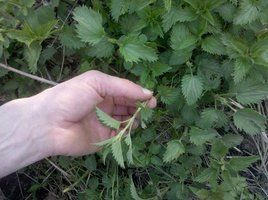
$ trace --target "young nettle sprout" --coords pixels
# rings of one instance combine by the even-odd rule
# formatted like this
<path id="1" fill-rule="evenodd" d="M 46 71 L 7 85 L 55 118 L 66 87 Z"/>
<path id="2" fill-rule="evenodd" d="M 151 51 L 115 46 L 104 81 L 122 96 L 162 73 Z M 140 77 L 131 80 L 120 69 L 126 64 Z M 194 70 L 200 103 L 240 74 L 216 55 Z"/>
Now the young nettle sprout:
<path id="1" fill-rule="evenodd" d="M 98 108 L 96 108 L 96 114 L 100 122 L 104 125 L 112 129 L 117 131 L 117 132 L 116 136 L 102 142 L 96 143 L 96 145 L 101 146 L 103 149 L 103 159 L 105 163 L 105 161 L 106 156 L 111 152 L 113 156 L 119 165 L 123 168 L 125 168 L 124 161 L 124 157 L 122 147 L 122 141 L 123 143 L 124 141 L 128 148 L 128 150 L 125 157 L 126 157 L 129 164 L 134 164 L 133 159 L 131 133 L 135 120 L 139 114 L 140 116 L 141 126 L 142 128 L 146 128 L 146 122 L 148 121 L 152 114 L 152 110 L 150 109 L 146 106 L 147 102 L 142 102 L 144 103 L 138 103 L 138 107 L 136 111 L 131 118 L 128 119 L 124 121 L 119 121 L 114 119 Z"/>

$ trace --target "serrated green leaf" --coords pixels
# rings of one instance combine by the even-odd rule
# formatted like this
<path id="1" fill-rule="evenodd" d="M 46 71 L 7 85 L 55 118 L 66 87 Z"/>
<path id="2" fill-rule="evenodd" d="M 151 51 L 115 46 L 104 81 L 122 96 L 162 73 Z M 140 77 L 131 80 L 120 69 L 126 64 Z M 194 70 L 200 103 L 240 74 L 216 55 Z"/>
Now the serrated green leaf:
<path id="1" fill-rule="evenodd" d="M 194 144 L 197 145 L 201 145 L 208 141 L 210 141 L 215 138 L 218 134 L 216 130 L 212 129 L 205 130 L 195 127 L 191 127 L 191 129 L 189 133 L 190 137 L 190 141 Z"/>
<path id="2" fill-rule="evenodd" d="M 175 8 L 171 8 L 170 10 L 163 15 L 162 20 L 162 26 L 165 32 L 167 32 L 175 23 L 179 21 L 180 16 L 176 9 Z"/>
<path id="3" fill-rule="evenodd" d="M 132 134 L 128 133 L 127 136 L 126 136 L 124 141 L 126 141 L 124 142 L 128 145 L 127 158 L 128 162 L 131 164 L 135 163 L 133 161 L 132 144 L 131 135 Z"/>
<path id="4" fill-rule="evenodd" d="M 203 110 L 201 114 L 200 126 L 205 127 L 203 128 L 207 128 L 218 127 L 216 128 L 222 127 L 226 125 L 228 121 L 227 117 L 224 113 L 223 111 L 211 108 L 210 108 Z"/>
<path id="5" fill-rule="evenodd" d="M 71 49 L 78 49 L 84 46 L 84 45 L 80 40 L 75 34 L 74 28 L 72 26 L 68 26 L 66 24 L 62 31 L 59 35 L 59 37 L 61 44 Z"/>
<path id="6" fill-rule="evenodd" d="M 251 50 L 251 56 L 256 64 L 262 65 L 266 67 L 268 67 L 268 37 L 266 37 L 264 38 L 258 39 L 251 47 L 250 52 Z"/>
<path id="7" fill-rule="evenodd" d="M 265 129 L 266 125 L 266 120 L 264 116 L 253 110 L 248 108 L 243 108 L 245 109 L 241 109 L 236 112 L 233 117 L 235 126 L 239 129 L 244 131 L 249 134 L 253 135 L 259 133 L 260 133 Z"/>
<path id="8" fill-rule="evenodd" d="M 182 92 L 186 100 L 189 105 L 195 104 L 197 100 L 201 97 L 203 90 L 203 83 L 201 79 L 198 76 L 194 75 L 184 75 L 182 79 L 182 83 L 181 84 L 182 88 Z"/>
<path id="9" fill-rule="evenodd" d="M 243 59 L 236 59 L 234 68 L 234 72 L 233 77 L 234 75 L 234 80 L 236 84 L 242 81 L 245 77 L 249 71 L 251 67 L 251 65 L 247 60 Z"/>
<path id="10" fill-rule="evenodd" d="M 156 77 L 162 75 L 166 72 L 168 72 L 171 68 L 170 66 L 164 63 L 158 62 L 154 63 L 152 63 L 152 65 L 151 69 L 154 77 Z"/>
<path id="11" fill-rule="evenodd" d="M 226 53 L 225 47 L 221 42 L 221 41 L 218 37 L 212 36 L 208 36 L 210 37 L 206 37 L 202 42 L 202 45 L 201 46 L 203 50 L 209 53 L 219 55 L 225 55 Z"/>
<path id="12" fill-rule="evenodd" d="M 227 54 L 231 58 L 237 58 L 244 57 L 247 53 L 249 48 L 248 47 L 246 43 L 240 38 L 234 37 L 233 35 L 229 34 L 223 34 L 221 38 L 222 43 L 225 45 Z"/>
<path id="13" fill-rule="evenodd" d="M 197 42 L 197 37 L 192 34 L 187 27 L 183 24 L 177 24 L 173 27 L 171 35 L 171 45 L 172 49 L 177 50 L 181 50 L 193 45 Z"/>
<path id="14" fill-rule="evenodd" d="M 180 65 L 187 62 L 191 57 L 192 55 L 192 48 L 188 48 L 186 49 L 174 51 L 172 53 L 169 60 L 169 65 Z"/>
<path id="15" fill-rule="evenodd" d="M 185 8 L 171 8 L 168 13 L 167 11 L 163 16 L 162 19 L 162 25 L 165 32 L 167 32 L 175 23 L 179 21 L 180 22 L 192 21 L 196 19 L 198 16 L 192 8 L 188 7 L 183 7 Z"/>
<path id="16" fill-rule="evenodd" d="M 240 144 L 243 140 L 243 136 L 234 134 L 227 134 L 222 137 L 222 141 L 226 147 L 231 148 L 231 147 L 235 147 Z"/>
<path id="17" fill-rule="evenodd" d="M 234 170 L 236 171 L 240 171 L 245 169 L 251 165 L 253 163 L 259 160 L 261 158 L 258 156 L 246 156 L 242 157 L 238 156 L 236 157 L 232 157 L 229 162 L 230 167 Z"/>
<path id="18" fill-rule="evenodd" d="M 206 169 L 205 169 L 194 179 L 196 182 L 203 183 L 208 181 L 212 179 L 214 180 L 218 178 L 218 175 L 217 170 L 216 170 L 212 168 L 208 168 Z"/>
<path id="19" fill-rule="evenodd" d="M 125 0 L 111 0 L 111 14 L 114 20 L 117 21 L 118 21 L 119 17 L 124 14 L 128 11 L 128 8 L 129 6 Z"/>
<path id="20" fill-rule="evenodd" d="M 250 80 L 246 80 L 237 85 L 237 86 L 235 90 L 237 101 L 244 105 L 256 103 L 259 103 L 260 101 L 268 98 L 268 85 L 264 83 L 259 83 L 255 81 Z"/>
<path id="21" fill-rule="evenodd" d="M 223 5 L 218 8 L 217 7 L 217 11 L 221 17 L 225 20 L 229 22 L 232 22 L 233 21 L 236 10 L 236 7 L 231 3 L 227 3 Z"/>
<path id="22" fill-rule="evenodd" d="M 158 59 L 157 56 L 155 49 L 152 48 L 146 45 L 146 43 L 143 39 L 142 36 L 124 36 L 120 38 L 119 43 L 120 48 L 119 49 L 120 52 L 124 58 L 126 62 L 138 62 L 142 60 L 148 61 L 151 62 L 155 61 Z"/>
<path id="23" fill-rule="evenodd" d="M 136 188 L 132 179 L 131 177 L 130 180 L 130 191 L 131 197 L 135 200 L 145 200 L 141 198 L 140 198 L 137 192 Z"/>
<path id="24" fill-rule="evenodd" d="M 228 151 L 228 147 L 226 147 L 222 141 L 223 140 L 217 139 L 219 140 L 215 140 L 212 144 L 212 146 L 210 154 L 211 156 L 219 160 L 223 158 L 224 158 Z"/>
<path id="25" fill-rule="evenodd" d="M 100 146 L 104 146 L 107 145 L 108 146 L 112 144 L 116 139 L 116 137 L 111 137 L 113 138 L 110 138 L 106 140 L 96 143 L 96 145 Z"/>
<path id="26" fill-rule="evenodd" d="M 104 112 L 98 108 L 96 108 L 96 114 L 101 123 L 106 126 L 113 129 L 118 130 L 120 127 L 121 123 L 108 115 Z"/>
<path id="27" fill-rule="evenodd" d="M 40 44 L 37 42 L 35 42 L 30 45 L 30 46 L 25 49 L 25 59 L 27 60 L 28 64 L 28 66 L 30 70 L 32 73 L 36 73 L 37 71 L 37 63 L 39 59 L 41 52 L 42 48 Z"/>
<path id="28" fill-rule="evenodd" d="M 141 124 L 142 128 L 146 128 L 146 124 L 151 118 L 153 114 L 153 110 L 146 106 L 140 106 L 141 110 L 140 111 L 140 116 Z"/>
<path id="29" fill-rule="evenodd" d="M 113 156 L 119 165 L 123 168 L 125 168 L 124 161 L 123 153 L 122 150 L 121 141 L 120 139 L 116 139 L 115 142 L 112 143 L 111 147 Z"/>
<path id="30" fill-rule="evenodd" d="M 32 42 L 36 39 L 35 35 L 33 34 L 29 26 L 25 25 L 22 30 L 13 30 L 8 32 L 7 34 L 10 38 L 15 39 L 18 41 L 23 43 L 27 45 L 28 46 L 30 46 Z"/>
<path id="31" fill-rule="evenodd" d="M 76 31 L 79 37 L 83 42 L 87 42 L 93 45 L 94 45 L 101 41 L 105 35 L 105 32 L 103 27 L 102 26 L 102 16 L 97 12 L 85 6 L 80 6 L 75 9 L 73 13 L 74 17 L 74 18 L 78 23 L 74 26 L 76 26 Z"/>
<path id="32" fill-rule="evenodd" d="M 88 48 L 87 53 L 89 56 L 99 58 L 106 58 L 112 56 L 112 55 L 114 51 L 114 45 L 110 43 L 107 39 L 108 38 L 103 38 L 100 42 L 91 47 Z"/>
<path id="33" fill-rule="evenodd" d="M 163 0 L 164 4 L 166 10 L 169 11 L 171 8 L 172 4 L 172 0 Z"/>
<path id="34" fill-rule="evenodd" d="M 236 15 L 233 21 L 234 21 L 234 24 L 244 25 L 253 21 L 257 19 L 259 15 L 259 13 L 258 9 L 253 3 L 251 0 L 242 0 L 240 6 L 239 5 L 239 10 Z"/>
<path id="35" fill-rule="evenodd" d="M 172 140 L 168 142 L 166 151 L 165 152 L 163 157 L 163 161 L 166 162 L 170 162 L 176 159 L 181 155 L 184 153 L 185 153 L 185 149 L 183 143 L 182 145 L 181 141 L 177 140 Z"/>
<path id="36" fill-rule="evenodd" d="M 170 105 L 176 101 L 176 98 L 178 98 L 180 92 L 179 89 L 175 88 L 168 87 L 166 86 L 160 85 L 158 88 L 158 92 L 160 96 L 162 102 L 168 105 Z"/>

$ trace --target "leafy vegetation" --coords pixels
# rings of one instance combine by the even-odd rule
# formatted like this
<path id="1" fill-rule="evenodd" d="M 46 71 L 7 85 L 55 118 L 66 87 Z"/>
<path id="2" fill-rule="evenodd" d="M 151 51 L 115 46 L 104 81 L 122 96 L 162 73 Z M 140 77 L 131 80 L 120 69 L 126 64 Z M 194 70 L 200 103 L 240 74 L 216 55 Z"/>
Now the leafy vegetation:
<path id="1" fill-rule="evenodd" d="M 145 103 L 140 103 L 134 116 L 126 122 L 119 122 L 98 109 L 96 111 L 98 117 L 103 124 L 119 132 L 110 140 L 99 143 L 104 149 L 98 154 L 75 159 L 61 157 L 54 161 L 65 171 L 77 170 L 71 176 L 64 175 L 70 184 L 63 191 L 81 199 L 220 199 L 228 200 L 243 199 L 261 199 L 267 197 L 267 190 L 256 191 L 249 186 L 245 173 L 250 166 L 262 165 L 267 171 L 267 163 L 260 157 L 248 153 L 244 141 L 253 138 L 262 137 L 267 131 L 267 110 L 268 84 L 268 0 L 154 0 L 147 1 L 137 0 L 100 0 L 84 1 L 64 0 L 38 1 L 14 0 L 6 1 L 0 0 L 0 63 L 7 64 L 17 69 L 54 81 L 60 82 L 91 69 L 97 69 L 110 74 L 127 78 L 155 91 L 159 106 L 153 111 L 147 108 Z M 29 79 L 6 71 L 0 68 L 1 95 L 9 99 L 31 95 L 42 89 L 46 86 Z M 141 115 L 141 128 L 131 132 L 137 113 Z"/>

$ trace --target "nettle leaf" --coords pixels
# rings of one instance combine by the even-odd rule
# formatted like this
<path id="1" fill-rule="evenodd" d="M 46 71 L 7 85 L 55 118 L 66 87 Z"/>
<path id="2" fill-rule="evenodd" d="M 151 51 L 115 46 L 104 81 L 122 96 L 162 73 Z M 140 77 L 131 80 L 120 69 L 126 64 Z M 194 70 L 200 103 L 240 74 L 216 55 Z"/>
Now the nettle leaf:
<path id="1" fill-rule="evenodd" d="M 191 57 L 192 55 L 192 49 L 190 48 L 188 48 L 186 49 L 174 51 L 172 53 L 169 60 L 169 64 L 172 65 L 180 65 L 187 62 Z"/>
<path id="2" fill-rule="evenodd" d="M 176 159 L 181 155 L 185 153 L 185 149 L 183 143 L 182 145 L 181 141 L 177 140 L 172 140 L 168 142 L 166 151 L 165 152 L 163 157 L 163 161 L 166 162 L 170 162 Z"/>
<path id="3" fill-rule="evenodd" d="M 120 38 L 119 43 L 120 48 L 119 49 L 120 52 L 124 58 L 126 62 L 138 62 L 142 60 L 148 61 L 151 62 L 155 61 L 158 59 L 157 54 L 155 49 L 146 45 L 146 40 L 144 39 L 144 35 L 137 36 L 135 35 L 131 35 L 129 36 L 124 36 Z"/>
<path id="4" fill-rule="evenodd" d="M 244 131 L 249 134 L 253 135 L 259 133 L 260 133 L 265 129 L 266 125 L 266 119 L 264 116 L 253 110 L 248 108 L 243 108 L 245 109 L 241 109 L 236 112 L 233 117 L 235 126 L 239 129 Z"/>
<path id="5" fill-rule="evenodd" d="M 236 59 L 234 68 L 234 72 L 233 77 L 234 75 L 234 80 L 236 84 L 242 81 L 248 73 L 251 68 L 251 63 L 244 59 Z"/>
<path id="6" fill-rule="evenodd" d="M 229 3 L 227 3 L 221 6 L 222 7 L 217 8 L 217 11 L 222 18 L 226 21 L 231 22 L 233 21 L 236 9 L 236 8 L 233 4 Z"/>
<path id="7" fill-rule="evenodd" d="M 210 36 L 202 40 L 202 44 L 201 46 L 203 50 L 209 53 L 219 55 L 225 55 L 226 53 L 225 46 L 224 46 L 219 38 L 220 37 Z"/>
<path id="8" fill-rule="evenodd" d="M 52 30 L 53 30 L 58 21 L 54 19 L 54 15 L 53 11 L 49 8 L 45 7 L 41 7 L 31 12 L 30 12 L 26 18 L 23 24 L 23 28 L 20 30 L 12 30 L 8 31 L 8 34 L 7 34 L 10 38 L 15 39 L 25 44 L 29 47 L 33 42 L 38 42 L 40 43 L 46 39 L 52 34 Z"/>
<path id="9" fill-rule="evenodd" d="M 137 191 L 133 181 L 131 177 L 130 179 L 130 191 L 131 197 L 135 200 L 145 200 L 141 198 L 140 198 Z"/>
<path id="10" fill-rule="evenodd" d="M 167 87 L 167 86 L 160 85 L 158 88 L 158 92 L 160 96 L 162 102 L 168 105 L 170 105 L 175 102 L 178 97 L 180 92 L 178 88 Z"/>
<path id="11" fill-rule="evenodd" d="M 111 0 L 111 14 L 114 20 L 117 21 L 118 21 L 119 17 L 124 14 L 128 11 L 128 8 L 129 6 L 125 0 Z"/>
<path id="12" fill-rule="evenodd" d="M 171 35 L 171 45 L 172 49 L 177 50 L 181 50 L 191 46 L 195 44 L 197 41 L 198 40 L 196 36 L 195 36 L 189 31 L 188 27 L 183 24 L 177 24 L 174 26 L 173 27 Z"/>
<path id="13" fill-rule="evenodd" d="M 194 180 L 197 182 L 202 183 L 212 180 L 210 179 L 214 180 L 217 180 L 218 176 L 218 174 L 217 170 L 216 170 L 212 168 L 206 168 L 208 169 L 204 169 Z"/>
<path id="14" fill-rule="evenodd" d="M 231 58 L 238 58 L 243 57 L 248 54 L 247 53 L 249 49 L 247 45 L 244 41 L 239 38 L 232 36 L 234 35 L 228 34 L 223 34 L 221 38 L 222 43 L 225 45 L 227 54 Z"/>
<path id="15" fill-rule="evenodd" d="M 215 138 L 218 134 L 216 130 L 212 129 L 208 129 L 206 130 L 195 127 L 191 127 L 191 129 L 189 133 L 190 137 L 190 141 L 194 144 L 198 146 L 203 144 L 208 141 L 210 141 Z"/>
<path id="16" fill-rule="evenodd" d="M 181 84 L 182 88 L 182 92 L 185 98 L 186 98 L 187 104 L 191 105 L 196 103 L 197 100 L 201 97 L 203 90 L 203 83 L 199 76 L 193 75 L 184 75 L 182 79 L 182 83 Z"/>
<path id="17" fill-rule="evenodd" d="M 113 129 L 117 130 L 121 127 L 120 126 L 121 123 L 108 115 L 104 112 L 98 108 L 96 108 L 96 114 L 101 123 L 102 123 L 108 127 Z"/>
<path id="18" fill-rule="evenodd" d="M 79 37 L 83 42 L 87 42 L 93 45 L 94 45 L 101 41 L 105 35 L 105 33 L 104 29 L 102 25 L 102 16 L 97 12 L 85 6 L 80 6 L 75 9 L 73 13 L 74 17 L 74 18 L 78 23 L 74 26 L 76 26 L 76 31 Z"/>
<path id="19" fill-rule="evenodd" d="M 88 48 L 87 53 L 90 56 L 100 58 L 106 58 L 112 56 L 112 55 L 114 51 L 114 45 L 110 43 L 107 39 L 108 38 L 103 38 L 100 42 L 91 47 Z"/>
<path id="20" fill-rule="evenodd" d="M 134 163 L 133 158 L 132 144 L 131 135 L 132 134 L 128 133 L 124 140 L 128 147 L 128 151 L 126 155 L 127 155 L 127 159 L 130 164 L 133 164 Z"/>
<path id="21" fill-rule="evenodd" d="M 123 153 L 122 150 L 121 141 L 122 140 L 119 139 L 115 140 L 115 142 L 113 142 L 111 146 L 112 152 L 112 154 L 115 159 L 119 165 L 123 168 L 125 168 L 124 161 Z"/>
<path id="22" fill-rule="evenodd" d="M 28 46 L 30 46 L 32 42 L 36 39 L 35 35 L 33 34 L 29 26 L 25 25 L 22 30 L 13 30 L 9 32 L 7 33 L 9 34 L 7 34 L 10 38 L 15 39 L 20 42 L 26 44 Z"/>
<path id="23" fill-rule="evenodd" d="M 236 15 L 233 21 L 234 21 L 234 24 L 244 25 L 253 21 L 257 19 L 260 13 L 258 9 L 254 4 L 253 1 L 249 0 L 242 0 L 239 7 L 239 10 Z"/>
<path id="24" fill-rule="evenodd" d="M 208 109 L 203 110 L 201 114 L 200 126 L 205 127 L 203 128 L 216 127 L 222 127 L 226 125 L 228 121 L 227 117 L 224 113 L 223 111 L 212 108 L 208 108 Z"/>
<path id="25" fill-rule="evenodd" d="M 29 67 L 29 68 L 32 73 L 36 73 L 37 71 L 37 63 L 39 59 L 41 52 L 42 48 L 40 44 L 37 42 L 35 42 L 30 45 L 30 46 L 26 48 L 24 53 L 25 55 L 25 59 L 27 60 Z"/>
<path id="26" fill-rule="evenodd" d="M 84 42 L 83 44 L 78 37 L 77 37 L 75 32 L 74 27 L 66 25 L 65 25 L 62 31 L 59 35 L 59 37 L 61 44 L 71 49 L 78 49 L 84 46 Z"/>
<path id="27" fill-rule="evenodd" d="M 262 65 L 268 67 L 268 37 L 263 38 L 259 39 L 251 46 L 250 52 L 251 50 L 251 56 L 254 60 L 254 62 L 260 65 Z"/>
<path id="28" fill-rule="evenodd" d="M 163 0 L 164 4 L 166 10 L 169 11 L 171 8 L 172 4 L 172 0 Z"/>
<path id="29" fill-rule="evenodd" d="M 146 128 L 147 127 L 146 124 L 151 118 L 153 114 L 153 110 L 146 106 L 142 105 L 139 107 L 141 108 L 140 113 L 141 126 L 142 128 Z"/>
<path id="30" fill-rule="evenodd" d="M 260 101 L 268 98 L 268 84 L 263 83 L 259 83 L 255 81 L 250 80 L 246 80 L 237 85 L 237 86 L 235 90 L 237 101 L 241 103 L 246 105 L 248 104 L 259 103 Z"/>
<path id="31" fill-rule="evenodd" d="M 243 140 L 243 136 L 234 134 L 227 134 L 222 137 L 222 141 L 226 147 L 230 148 L 233 147 L 238 146 Z"/>
<path id="32" fill-rule="evenodd" d="M 154 63 L 152 63 L 151 69 L 154 77 L 158 77 L 158 76 L 162 75 L 167 72 L 171 69 L 173 69 L 170 66 L 164 63 L 158 62 Z"/>
<path id="33" fill-rule="evenodd" d="M 167 12 L 163 15 L 162 20 L 162 26 L 165 32 L 167 32 L 175 23 L 179 21 L 180 22 L 189 22 L 195 20 L 198 16 L 192 8 L 188 7 L 181 8 L 177 8 L 173 7 Z"/>
<path id="34" fill-rule="evenodd" d="M 222 159 L 226 155 L 228 151 L 228 147 L 226 147 L 222 141 L 223 140 L 218 139 L 214 141 L 213 141 L 211 150 L 210 155 L 215 158 L 218 159 Z"/>
<path id="35" fill-rule="evenodd" d="M 232 157 L 229 162 L 229 166 L 234 170 L 236 171 L 240 171 L 245 169 L 251 165 L 253 163 L 259 160 L 261 158 L 258 156 L 246 156 L 242 157 L 238 156 L 236 157 Z"/>

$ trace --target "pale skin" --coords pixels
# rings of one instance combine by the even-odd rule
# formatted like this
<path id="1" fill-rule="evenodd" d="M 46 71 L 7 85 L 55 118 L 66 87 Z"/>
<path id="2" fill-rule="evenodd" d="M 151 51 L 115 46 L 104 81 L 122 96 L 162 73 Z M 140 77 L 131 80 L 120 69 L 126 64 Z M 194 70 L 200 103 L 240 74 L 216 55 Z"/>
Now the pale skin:
<path id="1" fill-rule="evenodd" d="M 68 81 L 61 83 L 34 96 L 27 98 L 14 100 L 5 104 L 0 108 L 0 177 L 3 177 L 15 171 L 42 159 L 51 156 L 59 155 L 78 156 L 94 153 L 100 149 L 95 144 L 108 139 L 117 133 L 109 129 L 101 124 L 96 117 L 95 110 L 96 106 L 110 115 L 119 120 L 124 120 L 130 117 L 136 110 L 136 103 L 139 101 L 148 101 L 147 106 L 153 109 L 156 105 L 156 100 L 152 92 L 128 80 L 107 75 L 98 71 L 89 71 Z"/>

